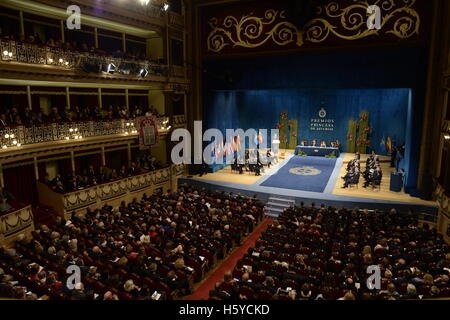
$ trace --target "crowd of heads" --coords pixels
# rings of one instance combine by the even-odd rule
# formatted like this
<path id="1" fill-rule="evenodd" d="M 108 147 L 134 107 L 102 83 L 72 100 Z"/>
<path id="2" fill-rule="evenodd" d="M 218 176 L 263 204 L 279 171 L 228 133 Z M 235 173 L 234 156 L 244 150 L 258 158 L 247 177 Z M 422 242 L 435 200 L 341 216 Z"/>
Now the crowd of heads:
<path id="1" fill-rule="evenodd" d="M 124 53 L 121 48 L 117 48 L 117 50 L 110 51 L 97 48 L 93 45 L 89 45 L 87 41 L 80 42 L 74 41 L 63 41 L 49 37 L 46 39 L 42 39 L 38 32 L 26 35 L 22 33 L 12 34 L 3 34 L 2 28 L 0 26 L 0 38 L 4 40 L 11 40 L 20 43 L 42 46 L 73 52 L 84 53 L 98 56 L 120 58 L 128 60 L 142 61 L 150 59 L 143 50 L 140 50 L 136 48 L 130 49 Z"/>
<path id="2" fill-rule="evenodd" d="M 16 279 L 3 276 L 1 295 L 12 294 L 14 287 L 26 287 L 25 291 L 52 299 L 106 300 L 113 299 L 154 299 L 157 295 L 161 299 L 169 299 L 177 295 L 191 294 L 193 282 L 201 280 L 204 273 L 214 266 L 216 260 L 223 257 L 249 233 L 263 216 L 263 205 L 256 200 L 233 195 L 185 188 L 175 192 L 167 192 L 150 196 L 143 195 L 142 200 L 135 199 L 131 202 L 115 208 L 106 204 L 102 208 L 73 213 L 68 221 L 59 217 L 54 224 L 37 226 L 32 238 L 22 237 L 17 241 L 14 248 L 0 247 L 0 266 L 5 274 L 9 274 Z M 81 281 L 74 284 L 74 288 L 67 287 L 67 266 L 77 265 L 81 271 Z"/>
<path id="3" fill-rule="evenodd" d="M 6 108 L 1 108 L 0 119 L 0 127 L 15 126 L 29 126 L 50 123 L 80 122 L 85 121 L 109 121 L 117 119 L 133 119 L 140 116 L 161 116 L 153 106 L 147 107 L 132 106 L 129 111 L 125 106 L 111 105 L 103 109 L 98 106 L 89 107 L 67 106 L 62 108 L 52 107 L 48 113 L 40 111 L 36 112 L 27 107 L 22 109 L 18 107 Z"/>
<path id="4" fill-rule="evenodd" d="M 239 261 L 233 271 L 226 273 L 223 282 L 218 283 L 210 293 L 211 299 L 239 299 L 243 300 L 256 299 L 307 300 L 371 300 L 380 299 L 389 300 L 420 299 L 450 297 L 450 251 L 442 236 L 425 224 L 421 226 L 415 213 L 402 213 L 392 210 L 387 212 L 350 210 L 323 206 L 319 208 L 302 206 L 288 209 L 264 232 L 254 248 L 250 248 L 244 258 Z M 376 288 L 376 281 L 368 278 L 375 273 L 371 268 L 380 268 L 380 287 Z"/>
<path id="5" fill-rule="evenodd" d="M 162 169 L 163 165 L 150 154 L 145 154 L 138 157 L 136 161 L 132 161 L 129 166 L 122 165 L 119 170 L 109 168 L 101 165 L 97 168 L 92 165 L 85 169 L 79 174 L 73 172 L 66 175 L 57 174 L 51 181 L 47 175 L 44 182 L 51 187 L 54 191 L 62 193 L 83 189 L 103 183 L 110 182 L 128 177 L 145 173 L 151 171 Z"/>

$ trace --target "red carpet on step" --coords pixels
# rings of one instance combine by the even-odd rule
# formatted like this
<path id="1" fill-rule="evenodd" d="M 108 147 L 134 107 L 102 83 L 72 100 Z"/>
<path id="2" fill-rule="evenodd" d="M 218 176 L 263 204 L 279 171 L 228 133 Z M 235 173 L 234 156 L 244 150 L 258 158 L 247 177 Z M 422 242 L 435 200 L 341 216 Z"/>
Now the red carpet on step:
<path id="1" fill-rule="evenodd" d="M 216 282 L 220 282 L 223 281 L 223 276 L 226 271 L 232 271 L 238 260 L 242 258 L 249 248 L 253 246 L 260 235 L 267 227 L 269 223 L 273 221 L 272 219 L 265 219 L 262 223 L 249 237 L 246 241 L 229 256 L 214 273 L 212 273 L 209 277 L 193 294 L 186 298 L 186 300 L 204 300 L 209 298 L 209 291 L 213 289 Z"/>

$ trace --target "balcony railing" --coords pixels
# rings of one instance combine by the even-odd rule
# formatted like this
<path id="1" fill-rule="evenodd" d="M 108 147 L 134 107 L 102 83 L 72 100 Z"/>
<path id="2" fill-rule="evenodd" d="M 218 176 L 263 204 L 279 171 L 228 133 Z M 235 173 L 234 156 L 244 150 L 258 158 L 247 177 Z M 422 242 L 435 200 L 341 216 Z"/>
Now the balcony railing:
<path id="1" fill-rule="evenodd" d="M 75 69 L 98 74 L 102 72 L 119 74 L 138 77 L 144 77 L 149 75 L 164 76 L 169 76 L 171 70 L 165 65 L 146 60 L 139 61 L 116 57 L 105 56 L 98 53 L 79 52 L 46 46 L 10 40 L 0 39 L 1 61 L 9 61 L 32 64 L 55 66 L 71 69 Z"/>
<path id="2" fill-rule="evenodd" d="M 24 233 L 34 230 L 33 217 L 31 206 L 27 206 L 22 208 L 9 212 L 0 216 L 0 242 L 18 234 L 19 232 Z"/>
<path id="3" fill-rule="evenodd" d="M 169 15 L 169 23 L 170 25 L 174 25 L 180 27 L 184 27 L 184 18 L 182 15 L 172 12 L 170 12 Z"/>
<path id="4" fill-rule="evenodd" d="M 186 116 L 184 115 L 174 115 L 173 118 L 173 126 L 176 127 L 180 127 L 185 125 L 186 123 Z"/>
<path id="5" fill-rule="evenodd" d="M 65 193 L 58 193 L 49 188 L 45 183 L 38 182 L 38 189 L 40 202 L 47 205 L 51 206 L 61 215 L 77 210 L 83 209 L 89 206 L 97 206 L 109 201 L 109 203 L 115 199 L 124 198 L 138 192 L 145 192 L 151 195 L 151 189 L 153 189 L 165 186 L 166 189 L 173 187 L 172 182 L 181 176 L 185 170 L 185 166 L 182 164 L 178 165 L 172 165 L 165 168 L 140 174 L 93 186 L 83 189 Z"/>
<path id="6" fill-rule="evenodd" d="M 133 120 L 118 119 L 117 120 L 103 121 L 70 122 L 64 123 L 52 123 L 29 126 L 24 126 L 8 127 L 0 129 L 0 135 L 1 147 L 0 152 L 11 147 L 19 147 L 23 145 L 28 145 L 38 143 L 71 140 L 75 140 L 92 137 L 96 137 L 121 134 L 130 135 L 135 135 L 137 134 Z M 166 127 L 169 119 L 165 117 L 157 118 L 158 134 L 167 134 L 170 128 Z"/>

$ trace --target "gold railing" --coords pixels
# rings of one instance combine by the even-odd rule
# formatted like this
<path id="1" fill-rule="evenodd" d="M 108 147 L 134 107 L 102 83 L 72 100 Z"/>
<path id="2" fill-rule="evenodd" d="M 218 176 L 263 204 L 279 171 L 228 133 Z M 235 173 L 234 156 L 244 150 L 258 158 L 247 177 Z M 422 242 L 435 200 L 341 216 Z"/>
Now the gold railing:
<path id="1" fill-rule="evenodd" d="M 34 226 L 33 220 L 33 216 L 31 206 L 29 206 L 10 212 L 0 216 L 0 242 L 1 242 L 16 235 L 20 232 L 21 233 L 25 233 L 33 230 Z"/>
<path id="2" fill-rule="evenodd" d="M 146 60 L 141 61 L 129 60 L 117 57 L 106 57 L 99 54 L 93 53 L 71 51 L 47 46 L 9 40 L 0 39 L 1 61 L 6 62 L 15 62 L 63 67 L 69 69 L 76 69 L 88 72 L 98 73 L 102 72 L 126 75 L 132 75 L 136 77 L 140 77 L 149 75 L 166 76 L 170 76 L 170 69 L 165 65 Z"/>
<path id="3" fill-rule="evenodd" d="M 185 115 L 174 115 L 173 118 L 173 126 L 176 127 L 180 127 L 185 125 L 186 123 L 186 119 Z"/>
<path id="4" fill-rule="evenodd" d="M 92 137 L 96 137 L 121 134 L 130 135 L 137 135 L 134 120 L 116 119 L 118 120 L 102 121 L 68 122 L 66 123 L 52 123 L 28 126 L 7 127 L 0 129 L 0 153 L 10 147 L 18 147 L 31 144 L 39 143 L 71 140 L 75 140 Z M 159 117 L 157 120 L 158 133 L 162 135 L 167 134 L 171 127 L 167 127 L 168 117 Z"/>
<path id="5" fill-rule="evenodd" d="M 132 176 L 106 183 L 75 191 L 66 193 L 58 193 L 53 191 L 45 184 L 38 182 L 38 189 L 40 202 L 53 207 L 60 215 L 71 213 L 72 211 L 86 208 L 90 206 L 100 206 L 107 202 L 110 204 L 115 200 L 119 202 L 125 199 L 129 196 L 131 201 L 135 194 L 139 192 L 151 194 L 151 191 L 159 187 L 172 188 L 176 188 L 176 179 L 184 173 L 185 165 L 171 165 L 171 166 L 158 170 L 148 172 L 138 175 Z"/>
<path id="6" fill-rule="evenodd" d="M 169 15 L 169 23 L 170 25 L 174 25 L 180 27 L 184 27 L 184 17 L 181 15 L 174 12 L 170 12 Z"/>

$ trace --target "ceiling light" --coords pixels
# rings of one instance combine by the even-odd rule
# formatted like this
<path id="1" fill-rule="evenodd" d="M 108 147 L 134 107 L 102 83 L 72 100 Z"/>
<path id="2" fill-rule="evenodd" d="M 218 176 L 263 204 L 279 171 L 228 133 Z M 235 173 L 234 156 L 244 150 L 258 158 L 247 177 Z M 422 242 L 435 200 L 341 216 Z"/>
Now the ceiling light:
<path id="1" fill-rule="evenodd" d="M 6 50 L 4 52 L 3 50 L 3 55 L 7 56 L 9 52 Z"/>
<path id="2" fill-rule="evenodd" d="M 4 136 L 7 140 L 9 138 L 9 134 L 5 134 L 6 135 Z"/>

